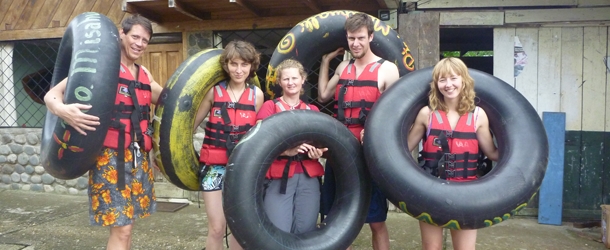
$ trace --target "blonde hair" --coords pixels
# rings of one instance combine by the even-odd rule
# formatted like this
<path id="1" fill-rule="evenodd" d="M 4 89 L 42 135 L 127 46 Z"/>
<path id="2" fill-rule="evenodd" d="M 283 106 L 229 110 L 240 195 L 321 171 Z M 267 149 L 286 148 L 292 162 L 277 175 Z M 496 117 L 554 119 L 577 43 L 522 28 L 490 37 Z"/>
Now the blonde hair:
<path id="1" fill-rule="evenodd" d="M 307 73 L 304 68 L 302 64 L 298 61 L 294 59 L 287 59 L 283 61 L 276 67 L 276 73 L 277 75 L 276 80 L 276 84 L 281 86 L 280 84 L 282 76 L 282 72 L 284 69 L 288 69 L 293 68 L 297 69 L 303 79 L 304 83 L 307 77 Z M 304 92 L 303 86 L 300 91 L 301 96 Z M 283 95 L 283 91 L 282 89 L 282 93 Z"/>
<path id="2" fill-rule="evenodd" d="M 448 108 L 440 91 L 437 84 L 440 78 L 450 76 L 452 72 L 462 77 L 462 86 L 459 95 L 459 102 L 457 110 L 459 115 L 463 115 L 474 110 L 475 106 L 474 100 L 476 95 L 474 88 L 474 80 L 470 75 L 467 67 L 461 59 L 450 57 L 443 59 L 436 64 L 433 70 L 432 75 L 433 80 L 430 84 L 429 101 L 429 105 L 432 110 L 440 110 L 448 112 Z"/>

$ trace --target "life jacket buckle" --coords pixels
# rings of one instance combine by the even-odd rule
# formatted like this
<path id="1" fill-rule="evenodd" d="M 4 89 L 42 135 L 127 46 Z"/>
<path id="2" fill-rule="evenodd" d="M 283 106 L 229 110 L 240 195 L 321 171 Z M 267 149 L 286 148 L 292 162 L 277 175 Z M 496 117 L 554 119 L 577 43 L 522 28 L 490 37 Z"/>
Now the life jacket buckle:
<path id="1" fill-rule="evenodd" d="M 229 140 L 227 141 L 236 141 L 240 139 L 240 134 L 229 134 Z"/>
<path id="2" fill-rule="evenodd" d="M 237 103 L 234 102 L 228 102 L 228 103 L 227 107 L 230 108 L 234 109 L 235 108 L 235 104 Z"/>
<path id="3" fill-rule="evenodd" d="M 455 162 L 453 161 L 444 161 L 444 164 L 447 169 L 454 169 L 455 167 Z"/>
<path id="4" fill-rule="evenodd" d="M 456 155 L 454 154 L 449 153 L 445 153 L 444 155 L 445 161 L 455 161 L 456 157 Z"/>
<path id="5" fill-rule="evenodd" d="M 347 117 L 346 119 L 345 117 L 345 124 L 351 124 L 351 122 L 352 118 Z"/>
<path id="6" fill-rule="evenodd" d="M 352 102 L 347 102 L 347 101 L 343 103 L 343 108 L 351 108 L 352 104 Z"/>
<path id="7" fill-rule="evenodd" d="M 154 132 L 154 129 L 153 129 L 151 124 L 149 124 L 147 129 L 144 133 L 145 135 L 152 136 Z"/>
<path id="8" fill-rule="evenodd" d="M 232 130 L 230 131 L 233 132 L 239 132 L 239 130 L 240 126 L 238 125 L 231 125 Z"/>
<path id="9" fill-rule="evenodd" d="M 446 177 L 453 177 L 451 178 L 455 177 L 455 171 L 450 169 L 445 169 L 445 173 Z"/>
<path id="10" fill-rule="evenodd" d="M 352 79 L 348 80 L 348 81 L 346 85 L 347 86 L 353 86 L 354 82 L 354 81 L 355 80 Z"/>
<path id="11" fill-rule="evenodd" d="M 447 138 L 451 138 L 453 133 L 453 131 L 444 131 Z"/>

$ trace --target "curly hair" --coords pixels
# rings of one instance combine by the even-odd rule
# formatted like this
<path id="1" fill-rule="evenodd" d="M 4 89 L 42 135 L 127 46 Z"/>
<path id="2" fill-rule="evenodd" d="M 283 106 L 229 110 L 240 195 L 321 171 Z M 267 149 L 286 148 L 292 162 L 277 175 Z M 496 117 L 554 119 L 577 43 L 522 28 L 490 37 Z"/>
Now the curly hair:
<path id="1" fill-rule="evenodd" d="M 475 106 L 474 100 L 476 95 L 474 88 L 474 80 L 470 75 L 467 67 L 461 59 L 449 57 L 443 59 L 436 64 L 433 70 L 432 75 L 433 80 L 430 84 L 429 101 L 429 105 L 432 110 L 440 110 L 448 112 L 448 108 L 445 102 L 442 94 L 438 88 L 438 82 L 440 78 L 450 76 L 452 72 L 462 77 L 462 86 L 459 95 L 458 114 L 463 115 L 474 110 Z"/>
<path id="2" fill-rule="evenodd" d="M 298 70 L 300 74 L 304 81 L 307 79 L 307 73 L 304 68 L 302 64 L 298 61 L 294 59 L 287 59 L 283 61 L 276 67 L 277 76 L 276 80 L 276 84 L 281 86 L 280 84 L 282 76 L 282 72 L 285 68 L 286 69 L 294 68 Z M 301 88 L 300 93 L 301 95 L 304 94 L 304 90 L 305 89 Z"/>
<path id="3" fill-rule="evenodd" d="M 254 77 L 254 73 L 258 68 L 260 64 L 260 53 L 256 51 L 255 47 L 251 43 L 244 41 L 230 41 L 225 47 L 220 57 L 220 62 L 225 72 L 225 75 L 228 79 L 228 65 L 229 61 L 236 59 L 241 59 L 251 64 L 250 72 L 246 81 L 247 83 L 250 78 Z"/>

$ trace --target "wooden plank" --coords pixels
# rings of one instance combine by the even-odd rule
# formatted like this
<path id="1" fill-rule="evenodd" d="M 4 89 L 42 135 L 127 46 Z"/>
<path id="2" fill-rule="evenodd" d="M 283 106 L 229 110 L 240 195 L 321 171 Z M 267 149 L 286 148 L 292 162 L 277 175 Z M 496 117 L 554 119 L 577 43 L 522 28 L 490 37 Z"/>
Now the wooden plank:
<path id="1" fill-rule="evenodd" d="M 606 27 L 606 31 L 607 37 L 606 35 L 607 43 L 606 41 L 607 47 L 606 52 L 604 60 L 604 64 L 606 71 L 606 95 L 610 95 L 610 27 Z M 606 96 L 606 109 L 605 130 L 606 132 L 610 132 L 610 97 Z M 610 144 L 606 144 L 608 148 L 610 148 Z M 610 161 L 607 162 L 610 164 Z"/>
<path id="2" fill-rule="evenodd" d="M 494 40 L 493 45 L 494 47 L 493 68 L 494 66 L 493 75 L 509 84 L 511 86 L 515 87 L 514 76 L 514 44 L 515 28 L 494 28 Z"/>
<path id="3" fill-rule="evenodd" d="M 312 10 L 317 13 L 322 12 L 323 12 L 322 7 L 314 0 L 300 0 L 300 1 Z"/>
<path id="4" fill-rule="evenodd" d="M 14 30 L 15 25 L 18 21 L 21 14 L 25 8 L 28 2 L 26 1 L 20 0 L 18 1 L 16 0 L 12 2 L 12 3 L 9 7 L 6 14 L 3 19 L 0 23 L 0 30 Z"/>
<path id="5" fill-rule="evenodd" d="M 461 25 L 476 26 L 480 25 L 489 26 L 499 26 L 504 24 L 504 12 L 494 11 L 488 11 L 484 12 L 478 11 L 480 12 L 440 12 L 440 26 L 447 25 L 445 26 Z"/>
<path id="6" fill-rule="evenodd" d="M 607 32 L 607 27 L 584 27 L 583 80 L 582 88 L 583 94 L 582 130 L 587 131 L 605 131 L 605 127 L 606 95 L 606 74 L 607 70 L 603 61 L 606 54 L 608 37 Z"/>
<path id="7" fill-rule="evenodd" d="M 540 116 L 545 111 L 550 112 L 556 112 L 560 111 L 560 96 L 561 57 L 561 28 L 539 28 L 538 77 L 538 103 L 536 108 Z"/>
<path id="8" fill-rule="evenodd" d="M 519 28 L 515 29 L 516 39 L 518 38 L 523 47 L 523 49 L 527 56 L 527 62 L 520 74 L 514 78 L 515 88 L 529 101 L 532 106 L 536 109 L 538 102 L 538 49 L 539 45 L 538 40 L 539 39 L 538 28 Z"/>
<path id="9" fill-rule="evenodd" d="M 123 2 L 121 1 L 123 0 L 115 0 L 115 1 L 112 6 L 105 14 L 112 21 L 119 26 L 125 16 L 130 16 L 130 14 L 122 11 L 122 4 L 118 4 Z"/>
<path id="10" fill-rule="evenodd" d="M 572 27 L 570 28 L 562 28 L 562 34 L 561 71 L 561 98 L 560 102 L 561 106 L 560 111 L 566 113 L 566 130 L 581 130 L 582 126 L 582 82 L 583 44 L 583 27 Z"/>
<path id="11" fill-rule="evenodd" d="M 5 1 L 0 1 L 0 21 L 2 21 L 7 14 L 8 10 L 11 5 L 13 1 L 18 1 L 16 0 L 3 0 Z"/>
<path id="12" fill-rule="evenodd" d="M 111 7 L 116 7 L 115 4 L 119 5 L 118 1 L 121 1 L 119 0 L 97 0 L 93 6 L 89 11 L 94 12 L 100 13 L 101 14 L 106 15 L 108 11 L 109 11 Z"/>
<path id="13" fill-rule="evenodd" d="M 209 12 L 205 12 L 199 11 L 195 9 L 191 6 L 190 5 L 179 0 L 169 0 L 168 2 L 168 6 L 169 8 L 173 8 L 177 11 L 185 15 L 197 20 L 201 20 L 210 19 L 211 15 Z"/>
<path id="14" fill-rule="evenodd" d="M 63 27 L 67 26 L 67 23 L 72 19 L 69 19 L 72 13 L 78 2 L 78 0 L 62 0 L 62 1 L 57 8 L 57 11 L 55 12 L 51 21 L 47 27 L 50 28 Z"/>
<path id="15" fill-rule="evenodd" d="M 167 33 L 183 31 L 193 31 L 216 30 L 249 30 L 254 28 L 259 29 L 292 28 L 297 24 L 310 16 L 306 15 L 296 15 L 294 16 L 264 17 L 252 18 L 232 19 L 230 21 L 217 19 L 213 20 L 182 22 L 171 23 L 169 22 L 161 24 L 153 24 L 153 29 L 155 33 Z"/>
<path id="16" fill-rule="evenodd" d="M 565 137 L 565 145 L 564 176 L 563 180 L 564 184 L 563 189 L 563 206 L 564 210 L 569 209 L 578 209 L 579 196 L 581 187 L 580 183 L 581 161 L 582 160 L 581 153 L 582 152 L 581 141 L 582 131 L 571 131 L 567 130 Z"/>
<path id="17" fill-rule="evenodd" d="M 222 20 L 208 20 L 195 22 L 175 23 L 168 23 L 161 25 L 153 23 L 153 30 L 154 34 L 190 31 L 221 30 L 251 30 L 254 26 L 259 29 L 291 28 L 307 17 L 303 16 L 288 16 L 286 17 L 271 17 L 240 19 L 235 19 L 230 21 Z M 32 39 L 61 38 L 65 30 L 65 27 L 55 27 L 57 28 L 39 29 L 35 29 L 26 31 L 20 30 L 13 30 L 0 32 L 0 41 L 28 40 Z M 113 6 L 108 16 L 119 26 L 124 17 L 131 15 L 119 11 L 115 13 Z"/>
<path id="18" fill-rule="evenodd" d="M 426 12 L 419 15 L 420 20 L 419 39 L 420 39 L 418 48 L 410 48 L 411 50 L 418 49 L 419 51 L 419 60 L 417 63 L 420 69 L 423 68 L 433 66 L 440 60 L 440 32 L 439 28 L 440 14 L 437 12 Z"/>
<path id="19" fill-rule="evenodd" d="M 53 15 L 57 9 L 61 0 L 45 0 L 44 2 L 44 6 L 38 13 L 38 15 L 34 22 L 30 28 L 31 29 L 37 29 L 44 28 L 48 27 L 49 24 Z"/>
<path id="20" fill-rule="evenodd" d="M 80 0 L 74 9 L 70 16 L 69 21 L 73 20 L 75 17 L 85 12 L 89 12 L 93 7 L 95 4 L 97 0 Z"/>
<path id="21" fill-rule="evenodd" d="M 601 6 L 610 6 L 610 0 L 578 0 L 578 7 L 584 7 Z"/>
<path id="22" fill-rule="evenodd" d="M 599 209 L 601 204 L 603 186 L 602 182 L 603 154 L 604 132 L 583 131 L 582 136 L 582 155 L 580 180 L 581 186 L 579 197 L 579 209 Z"/>
<path id="23" fill-rule="evenodd" d="M 461 0 L 420 0 L 417 4 L 417 9 L 428 9 L 451 8 L 475 8 L 498 7 L 520 7 L 543 6 L 577 6 L 577 0 L 512 0 L 508 1 L 504 0 L 487 0 L 483 1 Z"/>
<path id="24" fill-rule="evenodd" d="M 419 17 L 420 13 L 415 13 L 398 14 L 398 31 L 399 35 L 407 45 L 410 49 L 411 53 L 415 61 L 416 69 L 421 69 L 419 65 L 419 46 L 420 35 L 419 31 L 420 27 Z"/>
<path id="25" fill-rule="evenodd" d="M 596 8 L 577 8 L 555 9 L 516 10 L 505 10 L 505 24 L 530 23 L 561 22 L 599 21 L 606 21 L 610 20 L 610 7 L 601 7 Z"/>
<path id="26" fill-rule="evenodd" d="M 609 180 L 610 178 L 610 147 L 607 145 L 610 145 L 610 132 L 606 131 L 604 134 L 604 147 L 603 158 L 602 160 L 604 164 L 603 166 L 602 173 L 602 180 Z M 602 199 L 602 204 L 610 204 L 610 182 L 606 181 L 603 182 Z"/>
<path id="27" fill-rule="evenodd" d="M 549 155 L 547 167 L 544 178 L 541 185 L 539 193 L 539 207 L 538 222 L 542 224 L 561 225 L 562 221 L 563 184 L 565 148 L 565 130 L 566 114 L 562 112 L 543 112 L 542 118 L 549 144 Z"/>
<path id="28" fill-rule="evenodd" d="M 251 6 L 251 4 L 246 1 L 248 0 L 228 0 L 232 3 L 234 3 L 238 5 L 245 10 L 250 13 L 257 17 L 260 16 L 260 11 Z"/>
<path id="29" fill-rule="evenodd" d="M 14 25 L 14 29 L 18 30 L 23 29 L 29 29 L 33 24 L 35 20 L 39 17 L 39 13 L 43 7 L 46 1 L 42 0 L 27 0 L 27 4 L 15 26 Z"/>

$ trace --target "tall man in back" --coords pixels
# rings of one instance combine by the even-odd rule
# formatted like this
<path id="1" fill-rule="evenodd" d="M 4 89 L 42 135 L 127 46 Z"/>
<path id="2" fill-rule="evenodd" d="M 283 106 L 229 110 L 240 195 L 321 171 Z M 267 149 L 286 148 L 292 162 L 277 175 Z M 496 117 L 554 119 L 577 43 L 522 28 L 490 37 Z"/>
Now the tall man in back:
<path id="1" fill-rule="evenodd" d="M 344 52 L 343 47 L 323 56 L 320 69 L 318 85 L 319 89 L 318 101 L 326 102 L 333 98 L 337 101 L 337 109 L 336 118 L 347 126 L 350 131 L 361 141 L 364 133 L 364 124 L 369 111 L 382 92 L 389 88 L 399 77 L 399 72 L 396 65 L 377 56 L 370 49 L 370 43 L 373 39 L 374 25 L 371 17 L 363 13 L 358 13 L 349 17 L 344 25 L 350 52 L 354 59 L 341 62 L 329 80 L 329 64 L 332 59 Z M 389 249 L 389 234 L 385 222 L 387 215 L 388 207 L 386 198 L 373 181 L 373 190 L 366 223 L 369 223 L 372 233 L 372 241 L 373 249 L 378 250 Z M 323 214 L 327 214 L 334 199 L 335 190 L 333 168 L 327 165 L 322 190 L 322 197 L 321 210 Z"/>

